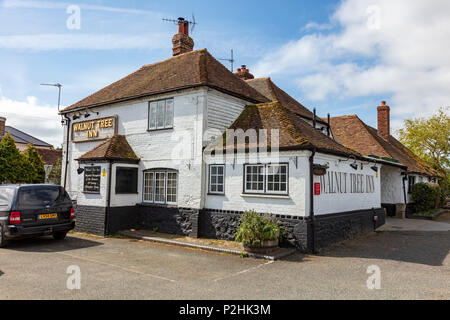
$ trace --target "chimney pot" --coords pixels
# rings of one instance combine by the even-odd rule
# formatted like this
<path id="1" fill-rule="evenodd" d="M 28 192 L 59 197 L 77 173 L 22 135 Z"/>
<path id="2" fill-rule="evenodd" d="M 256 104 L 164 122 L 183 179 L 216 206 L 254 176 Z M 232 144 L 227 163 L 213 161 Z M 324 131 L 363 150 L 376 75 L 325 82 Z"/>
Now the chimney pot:
<path id="1" fill-rule="evenodd" d="M 172 38 L 173 48 L 173 56 L 177 56 L 177 55 L 192 51 L 194 47 L 194 43 L 193 39 L 189 36 L 189 22 L 185 20 L 186 19 L 180 17 L 179 19 L 178 17 L 178 33 Z"/>
<path id="2" fill-rule="evenodd" d="M 381 137 L 387 141 L 389 141 L 390 133 L 390 107 L 386 105 L 386 101 L 382 101 L 380 107 L 379 105 L 377 109 L 378 123 L 378 133 Z"/>
<path id="3" fill-rule="evenodd" d="M 246 68 L 246 65 L 241 65 L 241 68 L 237 68 L 237 72 L 234 74 L 243 79 L 243 80 L 254 79 L 254 77 L 250 72 L 250 70 Z"/>

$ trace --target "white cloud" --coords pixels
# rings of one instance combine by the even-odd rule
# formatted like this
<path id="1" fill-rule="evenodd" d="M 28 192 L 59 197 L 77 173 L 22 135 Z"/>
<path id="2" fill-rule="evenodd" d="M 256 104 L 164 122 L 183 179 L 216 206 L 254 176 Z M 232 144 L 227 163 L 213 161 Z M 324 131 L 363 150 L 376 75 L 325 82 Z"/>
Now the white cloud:
<path id="1" fill-rule="evenodd" d="M 0 5 L 0 7 L 9 8 L 22 8 L 45 9 L 65 9 L 69 6 L 75 3 L 60 2 L 44 1 L 36 1 L 14 0 L 4 0 Z M 123 13 L 137 14 L 141 14 L 160 15 L 160 14 L 152 11 L 135 9 L 122 8 L 103 6 L 97 5 L 81 4 L 77 4 L 81 9 L 86 10 L 105 11 Z"/>
<path id="2" fill-rule="evenodd" d="M 139 35 L 105 34 L 50 34 L 22 35 L 0 36 L 0 48 L 11 49 L 51 50 L 77 49 L 90 50 L 104 50 L 127 49 L 162 49 L 170 46 L 167 40 L 170 36 L 165 33 L 151 33 L 153 34 Z"/>
<path id="3" fill-rule="evenodd" d="M 307 97 L 312 100 L 343 99 L 381 95 L 389 95 L 394 122 L 400 119 L 418 116 L 428 116 L 441 106 L 450 105 L 450 18 L 450 0 L 432 0 L 428 1 L 414 0 L 344 0 L 330 18 L 330 25 L 339 26 L 323 35 L 314 23 L 309 23 L 305 28 L 316 31 L 297 40 L 293 40 L 261 59 L 254 70 L 258 76 L 277 75 L 289 75 Z"/>
<path id="4" fill-rule="evenodd" d="M 31 96 L 27 97 L 25 101 L 16 101 L 0 95 L 0 116 L 7 117 L 6 124 L 7 126 L 11 126 L 15 128 L 53 145 L 56 147 L 60 147 L 62 143 L 62 133 L 61 118 L 58 114 L 56 106 L 41 105 L 36 97 Z"/>

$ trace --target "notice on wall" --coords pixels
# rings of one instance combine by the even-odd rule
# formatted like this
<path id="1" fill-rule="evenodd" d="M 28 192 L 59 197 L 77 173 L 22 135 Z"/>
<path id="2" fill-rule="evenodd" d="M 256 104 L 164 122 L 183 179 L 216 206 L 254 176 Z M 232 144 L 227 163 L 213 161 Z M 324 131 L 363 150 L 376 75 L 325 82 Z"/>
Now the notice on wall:
<path id="1" fill-rule="evenodd" d="M 100 140 L 106 139 L 111 137 L 117 133 L 117 116 L 108 117 L 102 118 L 85 121 L 76 122 L 72 124 L 72 142 L 82 142 Z"/>
<path id="2" fill-rule="evenodd" d="M 92 166 L 90 167 L 85 167 L 84 170 L 84 192 L 87 193 L 94 193 L 99 194 L 100 192 L 100 181 L 101 167 L 99 166 Z"/>

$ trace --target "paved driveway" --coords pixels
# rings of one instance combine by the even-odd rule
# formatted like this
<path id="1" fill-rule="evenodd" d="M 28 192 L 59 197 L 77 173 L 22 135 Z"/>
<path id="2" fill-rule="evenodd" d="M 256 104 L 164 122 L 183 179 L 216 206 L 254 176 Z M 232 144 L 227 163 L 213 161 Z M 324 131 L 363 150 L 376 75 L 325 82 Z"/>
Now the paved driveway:
<path id="1" fill-rule="evenodd" d="M 296 254 L 283 261 L 272 262 L 159 244 L 114 238 L 95 238 L 71 234 L 65 241 L 57 242 L 50 238 L 17 241 L 5 249 L 0 249 L 0 299 L 350 299 L 450 299 L 450 232 L 394 231 L 372 233 L 364 237 L 331 247 L 316 256 Z M 71 265 L 79 266 L 81 271 L 81 290 L 69 290 L 66 286 L 67 277 L 66 270 Z M 368 290 L 366 283 L 368 277 L 367 268 L 375 264 L 381 269 L 381 290 Z"/>

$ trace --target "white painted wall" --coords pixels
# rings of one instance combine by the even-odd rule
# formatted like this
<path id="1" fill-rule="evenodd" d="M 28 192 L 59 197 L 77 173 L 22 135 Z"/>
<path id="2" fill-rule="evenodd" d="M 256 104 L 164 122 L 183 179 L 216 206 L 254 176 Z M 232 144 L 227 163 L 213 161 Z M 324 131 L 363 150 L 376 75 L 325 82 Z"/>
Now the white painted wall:
<path id="1" fill-rule="evenodd" d="M 281 152 L 279 163 L 289 163 L 289 196 L 257 195 L 247 195 L 243 194 L 244 163 L 248 163 L 242 154 L 237 155 L 236 159 L 236 163 L 233 169 L 232 161 L 227 161 L 225 169 L 225 195 L 206 195 L 205 207 L 209 209 L 232 210 L 239 211 L 254 210 L 258 212 L 284 215 L 299 216 L 305 216 L 307 199 L 305 197 L 309 174 L 307 152 Z M 270 157 L 265 157 L 260 159 L 259 163 L 270 163 Z M 294 161 L 289 159 L 294 156 L 298 156 L 298 164 L 296 169 Z M 211 160 L 211 163 L 224 164 L 224 160 Z M 205 174 L 205 184 L 208 185 L 208 174 Z M 208 161 L 212 158 L 207 157 Z"/>
<path id="2" fill-rule="evenodd" d="M 347 193 L 330 193 L 326 194 L 322 192 L 320 195 L 314 195 L 314 211 L 315 215 L 335 213 L 374 208 L 380 208 L 381 206 L 380 173 L 377 177 L 377 173 L 370 168 L 374 163 L 363 162 L 363 168 L 361 171 L 361 161 L 355 161 L 359 166 L 357 170 L 353 169 L 349 164 L 354 162 L 353 158 L 349 160 L 340 157 L 319 153 L 314 156 L 314 163 L 316 164 L 329 165 L 327 172 L 341 172 L 347 174 Z M 372 176 L 374 183 L 374 193 L 350 193 L 350 174 L 362 174 L 366 176 Z M 314 183 L 320 183 L 321 181 L 319 176 L 314 176 Z M 308 196 L 309 197 L 310 188 L 308 188 Z M 348 160 L 339 162 L 339 160 Z"/>
<path id="3" fill-rule="evenodd" d="M 231 125 L 243 111 L 246 105 L 252 104 L 250 102 L 234 97 L 227 95 L 216 90 L 208 89 L 205 123 L 205 128 L 211 133 L 205 137 L 204 145 L 207 145 L 211 140 L 209 136 L 217 137 L 230 127 Z"/>
<path id="4" fill-rule="evenodd" d="M 77 200 L 77 203 L 88 206 L 98 206 L 105 207 L 107 204 L 107 190 L 109 170 L 109 163 L 104 162 L 102 163 L 84 163 L 79 166 L 83 168 L 91 166 L 101 166 L 100 185 L 100 194 L 92 194 L 83 192 L 84 182 L 84 172 L 79 176 L 75 169 L 75 174 L 71 178 L 71 188 L 77 191 L 70 193 L 72 200 Z"/>
<path id="5" fill-rule="evenodd" d="M 382 165 L 380 175 L 381 173 L 381 203 L 391 204 L 395 204 L 404 203 L 403 180 L 402 169 L 395 167 L 386 165 Z M 405 186 L 407 189 L 407 182 L 405 182 Z"/>

